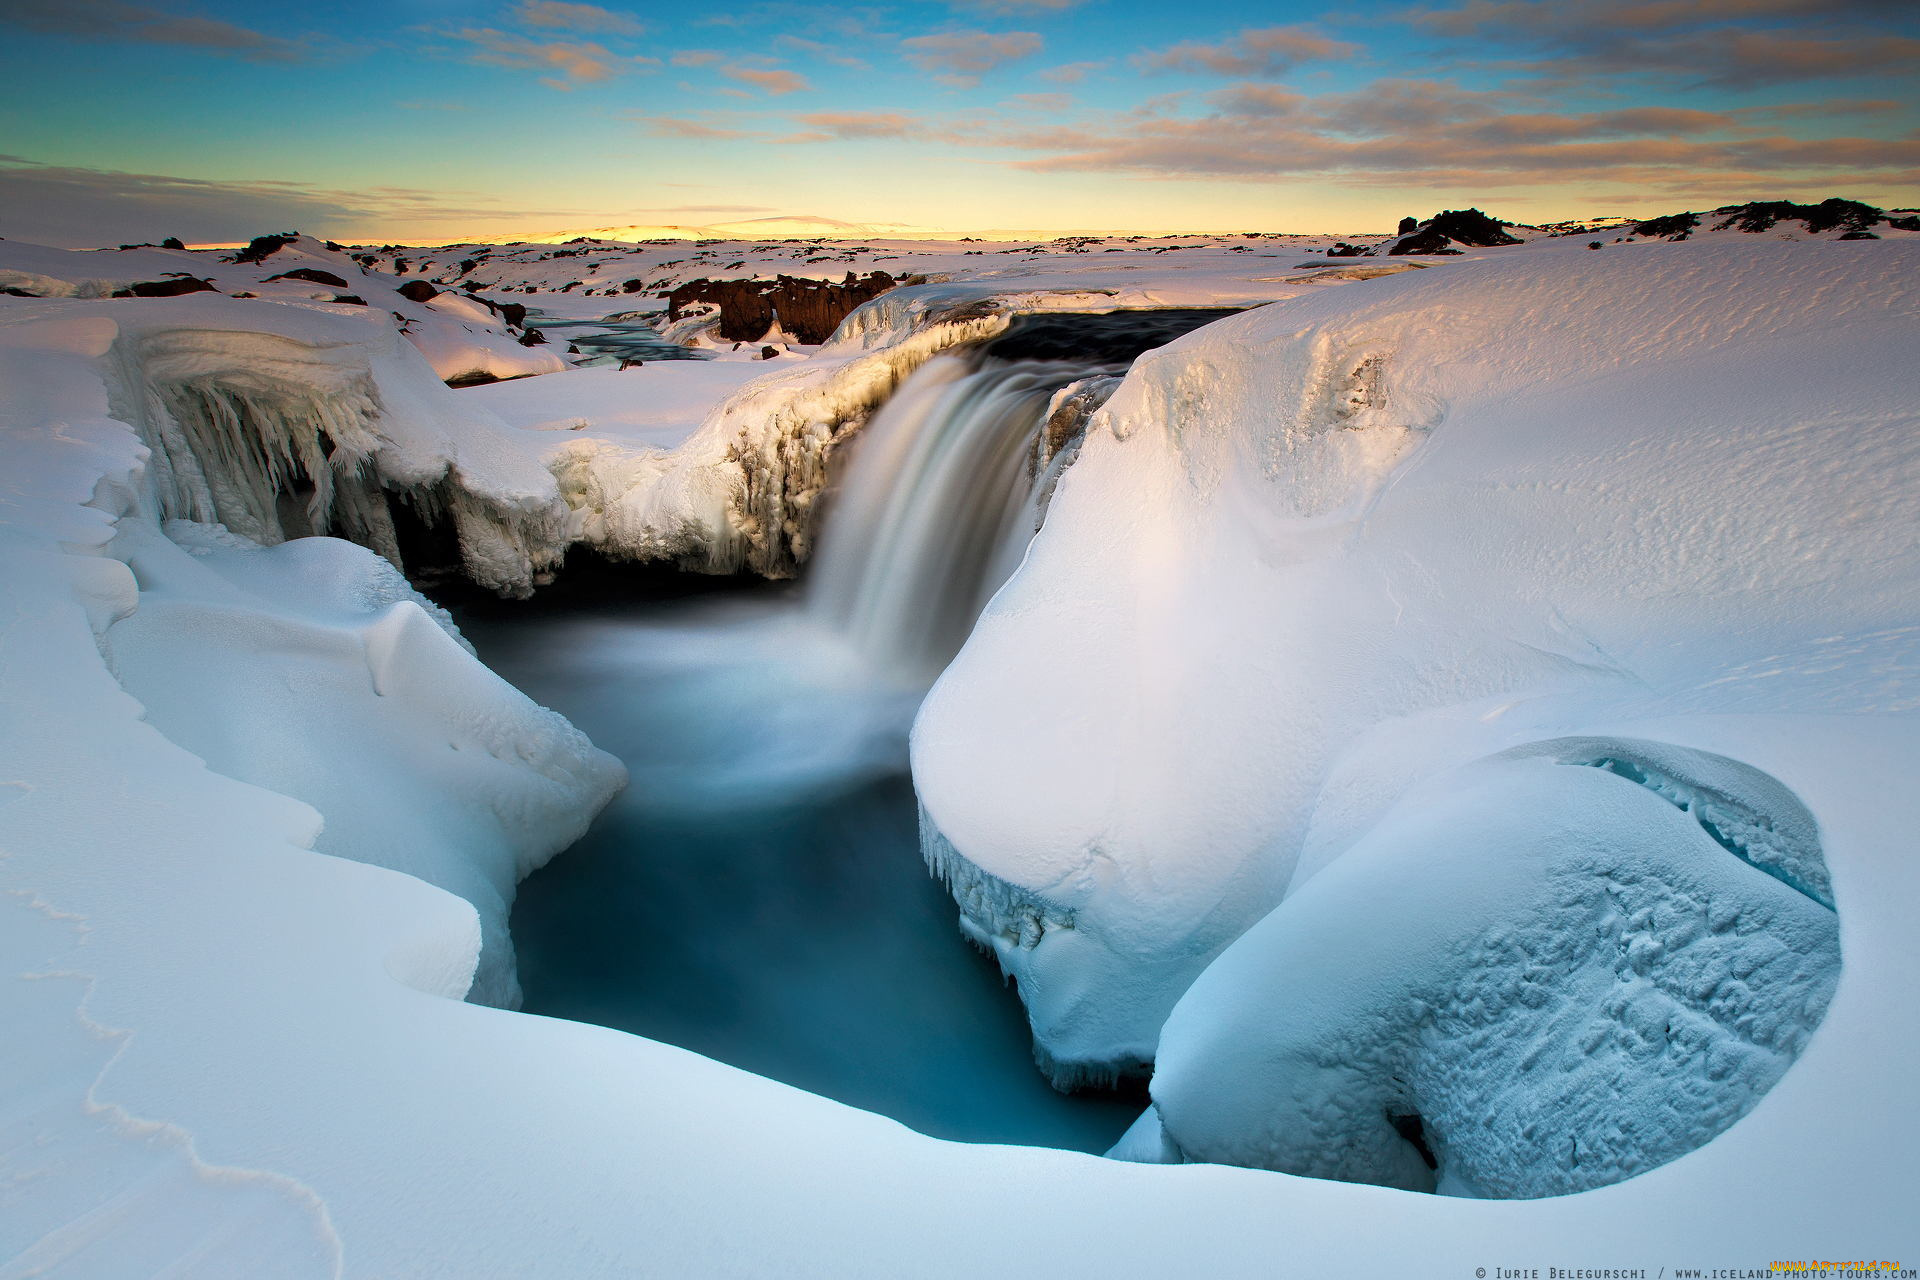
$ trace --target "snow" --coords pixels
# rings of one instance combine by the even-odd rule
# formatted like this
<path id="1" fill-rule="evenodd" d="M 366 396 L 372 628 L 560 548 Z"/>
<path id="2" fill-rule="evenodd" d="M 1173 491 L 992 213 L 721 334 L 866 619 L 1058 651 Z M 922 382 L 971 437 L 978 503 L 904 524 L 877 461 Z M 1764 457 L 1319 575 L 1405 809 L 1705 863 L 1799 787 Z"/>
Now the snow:
<path id="1" fill-rule="evenodd" d="M 1910 713 L 1918 552 L 1907 498 L 1920 478 L 1902 352 L 1913 343 L 1913 245 L 1740 242 L 1621 246 L 1598 254 L 1550 240 L 1279 304 L 1218 323 L 1143 358 L 1094 421 L 1020 573 L 1000 592 L 922 709 L 912 740 L 930 859 L 953 881 L 1000 886 L 962 898 L 965 930 L 988 938 L 1028 1004 L 1039 1056 L 1066 1083 L 1152 1062 L 1173 1003 L 1226 947 L 1355 845 L 1410 786 L 1449 767 L 1533 739 L 1587 733 L 1597 721 L 1740 712 L 1762 743 L 1785 714 L 1865 719 Z M 1009 900 L 1069 924 L 1032 940 Z M 1758 748 L 1739 735 L 1721 754 L 1750 763 Z M 1856 756 L 1855 767 L 1888 778 L 1883 762 Z"/>
<path id="2" fill-rule="evenodd" d="M 508 378 L 558 371 L 567 366 L 552 347 L 524 347 L 485 303 L 444 293 L 423 303 L 400 295 L 391 275 L 368 271 L 344 249 L 332 249 L 310 237 L 299 237 L 256 263 L 235 263 L 232 254 L 150 248 L 119 250 L 67 250 L 0 239 L 0 288 L 13 287 L 46 297 L 99 297 L 130 284 L 184 275 L 209 281 L 216 291 L 298 307 L 318 304 L 345 311 L 369 310 L 401 329 L 444 379 L 480 375 Z M 275 279 L 297 269 L 321 272 L 346 282 L 343 289 L 305 279 Z M 333 302 L 342 295 L 361 299 L 360 305 Z"/>
<path id="3" fill-rule="evenodd" d="M 1007 957 L 1062 1063 L 1094 1071 L 1139 1048 L 1228 1077 L 1219 1106 L 1260 1108 L 1266 1097 L 1216 1049 L 1288 1044 L 1265 985 L 1305 946 L 1281 901 L 1338 900 L 1348 962 L 1388 904 L 1431 945 L 1497 896 L 1469 878 L 1458 914 L 1440 908 L 1462 864 L 1428 838 L 1442 818 L 1535 848 L 1565 794 L 1627 831 L 1658 834 L 1644 863 L 1757 911 L 1815 923 L 1811 867 L 1780 793 L 1813 816 L 1845 956 L 1826 1017 L 1773 1088 L 1715 1139 L 1619 1184 L 1542 1200 L 1468 1201 L 1227 1166 L 1138 1164 L 1035 1149 L 955 1146 L 636 1037 L 462 1002 L 484 951 L 474 905 L 417 877 L 356 860 L 341 804 L 459 806 L 490 778 L 500 826 L 592 812 L 596 757 L 485 674 L 373 558 L 328 542 L 257 549 L 159 518 L 157 481 L 121 362 L 139 337 L 188 332 L 192 367 L 241 367 L 249 332 L 291 343 L 304 369 L 353 371 L 381 390 L 383 452 L 486 472 L 499 490 L 544 494 L 545 441 L 588 433 L 510 428 L 433 373 L 356 308 L 212 299 L 0 300 L 0 998 L 7 1026 L 0 1275 L 899 1275 L 973 1276 L 1021 1257 L 1064 1272 L 1271 1275 L 1278 1261 L 1363 1275 L 1461 1274 L 1494 1264 L 1645 1267 L 1911 1254 L 1913 1181 L 1898 1155 L 1920 1141 L 1905 1065 L 1917 1049 L 1914 812 L 1913 408 L 1903 372 L 1912 342 L 1912 245 L 1702 241 L 1673 245 L 1529 244 L 1286 302 L 1213 327 L 1143 361 L 1102 411 L 1056 489 L 1046 528 L 919 720 L 915 760 L 933 851 L 984 902 L 969 919 Z M 274 761 L 205 759 L 170 735 L 215 734 L 215 708 L 161 706 L 171 682 L 253 681 L 284 661 L 292 682 L 232 728 L 283 752 L 312 798 L 228 774 Z M 298 768 L 306 723 L 413 771 L 421 739 L 383 746 L 372 736 L 401 724 L 489 747 L 473 766 L 339 787 Z M 879 352 L 870 368 L 840 357 L 775 370 L 777 393 L 827 409 L 861 403 L 922 357 Z M 1125 1147 L 1135 1159 L 1206 1148 L 1212 1126 L 1174 1073 Z M 1325 958 L 1333 987 L 1289 995 L 1334 1028 L 1410 975 L 1387 963 L 1352 984 Z M 1125 975 L 1135 1017 L 1048 1035 L 1045 1012 Z M 229 607 L 233 624 L 217 661 L 166 659 L 167 619 Z M 1565 739 L 1600 740 L 1650 780 L 1501 753 Z M 1186 984 L 1243 933 L 1176 1016 L 1163 1047 L 1151 1035 Z M 1491 1181 L 1513 1148 L 1491 1143 L 1461 1169 Z M 577 769 L 574 800 L 558 805 L 548 747 Z M 1547 869 L 1488 857 L 1502 884 L 1525 884 Z M 1405 817 L 1424 784 L 1457 808 Z M 118 681 L 104 650 L 154 687 L 138 696 Z M 518 867 L 559 833 L 541 830 L 512 849 Z M 1710 836 L 1695 810 L 1751 855 L 1747 862 Z M 356 644 L 365 687 L 345 691 Z"/>
<path id="4" fill-rule="evenodd" d="M 1726 829 L 1800 838 L 1796 865 L 1825 880 L 1811 820 L 1784 789 L 1743 766 L 1648 744 L 1584 739 L 1474 765 L 1430 781 L 1212 963 L 1177 1006 L 1165 1030 L 1153 1084 L 1154 1108 L 1179 1156 L 1458 1195 L 1526 1197 L 1564 1194 L 1616 1182 L 1703 1144 L 1745 1113 L 1779 1079 L 1821 1021 L 1840 971 L 1838 925 L 1833 909 L 1718 844 Z M 1434 1170 L 1394 1124 L 1417 1116 Z M 1675 781 L 1680 772 L 1715 777 L 1714 800 Z M 1627 779 L 1658 774 L 1664 795 Z M 1685 811 L 1669 795 L 1697 801 Z"/>
<path id="5" fill-rule="evenodd" d="M 533 705 L 474 660 L 442 612 L 411 589 L 393 566 L 366 550 L 334 539 L 303 538 L 265 549 L 214 527 L 173 522 L 161 533 L 131 520 L 112 548 L 142 584 L 138 609 L 108 630 L 101 643 L 109 668 L 162 734 L 224 775 L 306 801 L 326 818 L 313 848 L 411 874 L 460 895 L 479 911 L 483 953 L 468 997 L 510 1008 L 520 1003 L 506 918 L 517 881 L 583 834 L 592 813 L 619 787 L 624 772 L 562 719 Z"/>

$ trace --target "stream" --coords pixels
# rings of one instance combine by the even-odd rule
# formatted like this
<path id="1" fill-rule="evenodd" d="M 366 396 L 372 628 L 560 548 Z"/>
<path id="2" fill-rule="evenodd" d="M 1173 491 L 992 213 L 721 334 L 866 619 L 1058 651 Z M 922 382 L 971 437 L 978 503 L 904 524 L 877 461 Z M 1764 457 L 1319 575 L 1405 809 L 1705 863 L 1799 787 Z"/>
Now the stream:
<path id="1" fill-rule="evenodd" d="M 927 685 L 962 642 L 981 606 L 1015 566 L 1037 522 L 1041 471 L 1026 461 L 1052 392 L 1095 369 L 1063 361 L 1009 363 L 943 357 L 916 371 L 860 435 L 805 586 L 725 580 L 571 560 L 559 582 L 529 603 L 469 601 L 455 616 L 488 665 L 627 763 L 632 780 L 582 840 L 522 883 L 511 921 L 527 1011 L 629 1030 L 894 1119 L 937 1138 L 1105 1151 L 1146 1105 L 1144 1093 L 1060 1095 L 1035 1070 L 1023 1008 L 994 965 L 960 936 L 954 904 L 920 860 L 906 733 Z"/>

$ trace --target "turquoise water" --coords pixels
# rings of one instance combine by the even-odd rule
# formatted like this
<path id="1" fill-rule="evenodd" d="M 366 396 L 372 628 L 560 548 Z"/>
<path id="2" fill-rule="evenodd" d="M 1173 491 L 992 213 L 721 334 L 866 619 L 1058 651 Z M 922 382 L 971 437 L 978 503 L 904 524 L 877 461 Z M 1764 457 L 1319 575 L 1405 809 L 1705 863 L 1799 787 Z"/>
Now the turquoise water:
<path id="1" fill-rule="evenodd" d="M 583 840 L 523 883 L 511 922 L 529 1012 L 595 1023 L 662 1040 L 952 1139 L 1105 1150 L 1138 1113 L 1144 1096 L 1058 1095 L 1034 1071 L 1023 1012 L 993 964 L 958 936 L 953 903 L 927 874 L 918 854 L 915 803 L 905 772 L 904 734 L 917 693 L 872 689 L 858 658 L 809 628 L 793 596 L 768 588 L 671 596 L 704 585 L 663 574 L 635 576 L 613 604 L 606 586 L 522 604 L 476 604 L 460 612 L 460 623 L 487 663 L 543 704 L 562 712 L 631 768 L 634 780 Z"/>

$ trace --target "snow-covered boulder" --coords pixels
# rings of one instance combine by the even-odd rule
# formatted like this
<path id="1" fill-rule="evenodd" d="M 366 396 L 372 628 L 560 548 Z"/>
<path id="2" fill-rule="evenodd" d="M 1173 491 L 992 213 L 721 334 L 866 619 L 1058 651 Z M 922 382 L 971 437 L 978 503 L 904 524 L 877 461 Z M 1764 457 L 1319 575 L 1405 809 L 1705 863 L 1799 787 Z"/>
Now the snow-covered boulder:
<path id="1" fill-rule="evenodd" d="M 451 527 L 460 566 L 473 581 L 506 594 L 522 594 L 565 553 L 567 512 L 538 440 L 524 437 L 441 384 L 386 314 L 312 304 L 266 305 L 257 301 L 200 294 L 175 299 L 17 302 L 0 312 L 0 321 L 14 331 L 73 334 L 74 348 L 99 361 L 121 418 L 136 428 L 153 455 L 141 476 L 148 510 L 155 518 L 217 522 L 256 542 L 337 531 L 401 564 L 403 557 L 392 511 L 398 502 L 421 524 Z"/>
<path id="2" fill-rule="evenodd" d="M 1890 241 L 1786 244 L 1738 236 L 1727 242 L 1622 246 L 1587 254 L 1577 242 L 1544 241 L 1280 303 L 1213 325 L 1142 359 L 1099 415 L 1054 496 L 1047 525 L 922 709 L 912 743 L 929 859 L 957 887 L 966 931 L 991 946 L 1026 1000 L 1039 1055 L 1063 1084 L 1151 1063 L 1172 1005 L 1226 946 L 1361 839 L 1411 785 L 1455 765 L 1535 740 L 1608 731 L 1624 717 L 1743 715 L 1745 729 L 1699 745 L 1750 765 L 1789 713 L 1882 717 L 1900 706 L 1920 602 L 1920 549 L 1910 498 L 1920 486 L 1920 438 L 1905 368 L 1916 337 L 1920 245 Z M 1690 727 L 1636 736 L 1686 743 L 1706 734 Z"/>
<path id="3" fill-rule="evenodd" d="M 1796 1058 L 1824 1014 L 1839 974 L 1839 929 L 1815 823 L 1799 801 L 1772 779 L 1740 763 L 1642 740 L 1563 739 L 1501 755 L 1424 783 L 1334 864 L 1293 894 L 1210 965 L 1175 1009 L 1164 1031 L 1153 1081 L 1154 1112 L 1171 1156 L 1462 1195 L 1517 1198 L 1562 1194 L 1616 1182 L 1697 1147 L 1747 1112 Z"/>

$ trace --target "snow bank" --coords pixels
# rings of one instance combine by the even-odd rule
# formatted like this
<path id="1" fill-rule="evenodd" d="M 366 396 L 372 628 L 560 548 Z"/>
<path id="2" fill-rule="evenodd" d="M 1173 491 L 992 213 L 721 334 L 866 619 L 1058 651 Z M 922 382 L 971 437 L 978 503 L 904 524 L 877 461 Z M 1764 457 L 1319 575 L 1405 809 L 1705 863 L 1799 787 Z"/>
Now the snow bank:
<path id="1" fill-rule="evenodd" d="M 1831 905 L 1808 888 L 1827 880 L 1810 815 L 1777 783 L 1735 762 L 1633 741 L 1573 739 L 1500 756 L 1423 784 L 1345 855 L 1262 920 L 1203 972 L 1168 1020 L 1153 1083 L 1155 1111 L 1176 1156 L 1461 1195 L 1527 1197 L 1582 1191 L 1639 1173 L 1706 1142 L 1748 1111 L 1785 1071 L 1820 1022 L 1839 974 L 1838 923 Z"/>
<path id="2" fill-rule="evenodd" d="M 404 285 L 385 272 L 369 271 L 349 252 L 301 235 L 284 242 L 259 261 L 236 261 L 238 254 L 139 247 L 125 250 L 64 250 L 14 241 L 0 241 L 0 288 L 14 288 L 43 297 L 103 297 L 135 283 L 190 277 L 208 282 L 216 292 L 298 306 L 331 304 L 344 312 L 369 310 L 391 319 L 444 379 L 513 378 L 564 370 L 565 362 L 552 346 L 526 346 L 490 303 L 452 293 L 422 297 L 400 292 Z"/>
<path id="3" fill-rule="evenodd" d="M 125 303 L 74 304 L 51 322 L 0 327 L 15 378 L 7 404 L 22 492 L 48 484 L 61 433 L 82 424 L 114 448 L 114 467 L 92 482 L 92 512 L 106 519 L 95 557 L 66 567 L 91 583 L 95 656 L 138 701 L 147 722 L 221 774 L 305 800 L 323 815 L 301 842 L 354 860 L 403 870 L 458 893 L 479 911 L 484 950 L 472 994 L 495 1004 L 518 1003 L 505 917 L 516 881 L 574 839 L 620 783 L 620 767 L 557 716 L 537 707 L 478 664 L 443 612 L 417 594 L 393 566 L 364 549 L 329 538 L 301 538 L 268 548 L 217 525 L 157 521 L 186 499 L 181 474 L 198 455 L 144 445 L 132 425 L 108 416 L 165 399 L 172 387 L 229 388 L 241 376 L 262 425 L 296 423 L 285 402 L 331 415 L 311 429 L 340 450 L 391 445 L 399 468 L 432 456 L 431 420 L 408 419 L 418 434 L 395 441 L 379 435 L 379 343 L 348 343 L 330 316 L 297 341 L 287 335 L 224 332 L 236 304 L 219 300 L 167 307 L 176 326 L 148 330 Z M 238 465 L 221 474 L 216 514 L 258 495 L 232 489 Z M 291 431 L 280 436 L 288 452 L 315 446 Z M 272 515 L 271 491 L 253 511 Z M 234 447 L 273 445 L 265 434 Z"/>
<path id="4" fill-rule="evenodd" d="M 410 874 L 461 896 L 479 911 L 481 953 L 468 998 L 509 1008 L 520 1003 L 507 917 L 518 881 L 582 835 L 592 814 L 618 789 L 624 771 L 556 714 L 535 706 L 477 662 L 441 610 L 419 596 L 390 563 L 335 538 L 302 538 L 267 549 L 210 526 L 173 522 L 162 535 L 143 521 L 127 520 L 112 548 L 141 583 L 139 607 L 102 637 L 102 649 L 117 680 L 145 708 L 147 721 L 220 774 L 310 803 L 325 817 L 314 849 Z"/>
<path id="5" fill-rule="evenodd" d="M 457 536 L 460 567 L 477 583 L 507 594 L 524 594 L 564 553 L 566 511 L 538 447 L 442 387 L 384 316 L 326 308 L 268 307 L 207 294 L 164 301 L 37 304 L 7 309 L 4 319 L 25 326 L 63 317 L 104 320 L 114 331 L 108 350 L 119 411 L 155 452 L 147 476 L 153 509 L 161 518 L 219 522 L 257 542 L 338 530 L 398 563 L 403 559 L 388 495 L 408 505 L 424 525 L 450 524 Z"/>
<path id="6" fill-rule="evenodd" d="M 1142 359 L 1093 422 L 1022 570 L 1000 593 L 922 710 L 912 741 L 930 860 L 962 890 L 963 929 L 991 945 L 1026 1000 L 1041 1059 L 1065 1085 L 1151 1062 L 1172 1005 L 1227 945 L 1361 839 L 1412 783 L 1463 762 L 1534 739 L 1587 733 L 1624 718 L 1740 712 L 1753 717 L 1720 753 L 1751 764 L 1786 712 L 1878 717 L 1908 707 L 1920 548 L 1909 514 L 1919 460 L 1902 353 L 1914 342 L 1914 244 L 1745 243 L 1616 246 L 1601 254 L 1547 241 L 1278 304 L 1218 323 Z M 1886 762 L 1858 751 L 1852 766 L 1885 779 Z"/>

